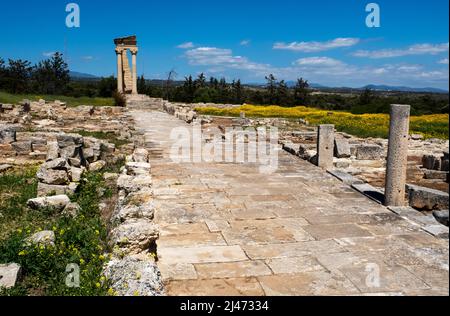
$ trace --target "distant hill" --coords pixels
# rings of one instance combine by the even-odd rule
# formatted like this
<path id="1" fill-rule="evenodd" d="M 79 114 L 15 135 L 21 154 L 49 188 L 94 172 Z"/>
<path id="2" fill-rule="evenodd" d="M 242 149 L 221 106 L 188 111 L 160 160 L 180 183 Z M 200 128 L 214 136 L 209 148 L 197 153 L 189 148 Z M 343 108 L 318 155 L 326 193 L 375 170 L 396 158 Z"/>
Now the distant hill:
<path id="1" fill-rule="evenodd" d="M 94 75 L 78 72 L 74 71 L 70 71 L 69 74 L 72 79 L 98 79 L 100 78 Z"/>
<path id="2" fill-rule="evenodd" d="M 428 87 L 422 88 L 415 88 L 403 86 L 376 85 L 372 84 L 368 85 L 358 88 L 340 87 L 336 87 L 326 86 L 316 83 L 310 83 L 310 87 L 314 89 L 321 90 L 349 90 L 353 91 L 356 90 L 361 90 L 370 89 L 375 91 L 392 92 L 405 92 L 428 93 L 444 93 L 448 95 L 449 91 L 442 89 Z M 73 71 L 70 71 L 70 77 L 75 80 L 98 80 L 102 77 L 100 77 L 90 74 Z M 146 79 L 147 82 L 153 85 L 165 85 L 167 80 L 154 79 Z M 260 88 L 265 87 L 265 83 L 245 83 L 244 86 L 251 87 L 255 87 Z M 295 87 L 297 81 L 286 81 L 287 86 L 291 88 Z M 171 83 L 172 86 L 178 86 L 182 85 L 185 81 L 178 80 Z"/>
<path id="3" fill-rule="evenodd" d="M 363 89 L 368 89 L 380 91 L 390 91 L 411 92 L 422 92 L 441 93 L 448 93 L 448 91 L 442 89 L 426 87 L 424 88 L 414 88 L 402 86 L 397 86 L 377 85 L 368 85 L 362 88 Z"/>

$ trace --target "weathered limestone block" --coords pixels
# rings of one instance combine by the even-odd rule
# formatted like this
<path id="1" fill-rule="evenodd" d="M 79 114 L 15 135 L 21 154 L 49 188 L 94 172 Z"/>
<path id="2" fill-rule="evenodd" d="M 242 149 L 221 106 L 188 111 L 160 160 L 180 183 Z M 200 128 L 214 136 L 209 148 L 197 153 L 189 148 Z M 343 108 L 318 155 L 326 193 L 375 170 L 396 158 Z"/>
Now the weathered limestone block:
<path id="1" fill-rule="evenodd" d="M 70 167 L 66 159 L 62 158 L 56 158 L 56 159 L 45 162 L 41 167 L 41 168 L 46 169 L 63 170 L 67 170 L 66 171 L 70 169 Z"/>
<path id="2" fill-rule="evenodd" d="M 15 142 L 16 142 L 16 130 L 14 127 L 5 125 L 7 126 L 0 126 L 0 144 L 9 144 Z"/>
<path id="3" fill-rule="evenodd" d="M 151 166 L 149 163 L 143 162 L 130 162 L 126 163 L 127 174 L 130 175 L 147 175 L 149 174 L 151 170 Z"/>
<path id="4" fill-rule="evenodd" d="M 2 173 L 7 171 L 13 168 L 13 166 L 8 164 L 0 164 L 0 173 Z"/>
<path id="5" fill-rule="evenodd" d="M 149 152 L 145 149 L 141 148 L 137 148 L 133 153 L 132 157 L 134 162 L 145 162 L 145 163 L 149 161 Z"/>
<path id="6" fill-rule="evenodd" d="M 150 220 L 154 219 L 155 206 L 153 202 L 148 202 L 141 205 L 128 205 L 120 207 L 117 207 L 111 219 L 112 223 L 118 224 L 130 219 L 137 219 L 142 218 Z"/>
<path id="7" fill-rule="evenodd" d="M 317 144 L 317 166 L 318 166 L 326 170 L 333 168 L 334 141 L 335 137 L 334 136 L 334 125 L 326 124 L 323 125 L 319 125 L 318 129 Z"/>
<path id="8" fill-rule="evenodd" d="M 13 149 L 20 155 L 28 155 L 31 151 L 32 153 L 32 145 L 31 141 L 19 141 L 21 142 L 17 142 L 11 143 Z"/>
<path id="9" fill-rule="evenodd" d="M 84 141 L 83 137 L 81 135 L 75 134 L 66 134 L 62 133 L 57 135 L 57 141 L 60 148 L 64 148 L 70 146 L 79 146 L 83 145 Z"/>
<path id="10" fill-rule="evenodd" d="M 59 156 L 59 149 L 58 142 L 56 141 L 51 141 L 47 143 L 47 161 L 57 159 Z"/>
<path id="11" fill-rule="evenodd" d="M 116 245 L 126 254 L 138 254 L 148 250 L 151 246 L 159 237 L 159 227 L 149 220 L 145 219 L 131 219 L 112 229 L 110 236 L 110 244 L 113 249 Z"/>
<path id="12" fill-rule="evenodd" d="M 52 246 L 56 245 L 55 244 L 55 233 L 52 231 L 42 231 L 34 234 L 30 237 L 25 240 L 25 243 L 28 245 Z"/>
<path id="13" fill-rule="evenodd" d="M 106 165 L 106 162 L 102 160 L 100 160 L 89 164 L 89 171 L 93 172 L 102 170 Z"/>
<path id="14" fill-rule="evenodd" d="M 446 226 L 449 226 L 449 210 L 443 210 L 439 211 L 437 210 L 433 212 L 433 216 L 435 217 L 437 221 Z"/>
<path id="15" fill-rule="evenodd" d="M 111 287 L 116 291 L 118 296 L 160 296 L 164 294 L 162 278 L 159 270 L 157 266 L 153 261 L 145 260 L 141 260 L 137 258 L 130 257 L 126 257 L 123 259 L 113 259 L 107 263 L 104 273 L 105 277 L 111 282 Z"/>
<path id="16" fill-rule="evenodd" d="M 69 183 L 69 179 L 67 171 L 63 170 L 59 170 L 47 169 L 45 167 L 41 167 L 37 173 L 36 175 L 39 181 L 46 184 L 55 185 L 64 185 Z"/>
<path id="17" fill-rule="evenodd" d="M 119 190 L 124 190 L 127 194 L 132 192 L 136 192 L 146 187 L 151 187 L 152 185 L 152 177 L 149 175 L 129 176 L 131 175 L 120 175 L 117 181 L 117 185 Z"/>
<path id="18" fill-rule="evenodd" d="M 81 208 L 79 204 L 77 203 L 68 203 L 65 207 L 61 214 L 67 216 L 72 217 L 76 217 L 79 213 L 81 210 Z"/>
<path id="19" fill-rule="evenodd" d="M 77 188 L 77 184 L 75 183 L 71 183 L 67 185 L 52 185 L 39 182 L 38 184 L 37 191 L 37 195 L 40 197 L 44 197 L 50 195 L 58 195 L 71 194 L 75 193 L 75 192 Z"/>
<path id="20" fill-rule="evenodd" d="M 82 168 L 70 167 L 69 172 L 69 177 L 72 182 L 80 182 L 84 171 L 85 171 L 85 168 L 83 166 Z"/>
<path id="21" fill-rule="evenodd" d="M 449 194 L 441 191 L 436 190 L 418 186 L 408 184 L 407 188 L 409 200 L 409 205 L 415 208 L 422 210 L 444 210 L 449 208 Z"/>
<path id="22" fill-rule="evenodd" d="M 426 172 L 425 170 L 424 177 L 425 179 L 442 180 L 446 181 L 448 172 L 443 171 L 427 170 Z"/>
<path id="23" fill-rule="evenodd" d="M 340 158 L 347 158 L 351 157 L 351 153 L 349 144 L 347 139 L 343 138 L 336 138 L 335 140 L 335 144 L 334 153 L 335 157 Z"/>
<path id="24" fill-rule="evenodd" d="M 67 159 L 72 158 L 79 158 L 83 157 L 83 151 L 81 146 L 79 145 L 70 145 L 65 147 L 64 147 L 59 150 L 61 158 Z"/>
<path id="25" fill-rule="evenodd" d="M 284 150 L 294 155 L 298 155 L 299 151 L 299 145 L 291 142 L 287 142 L 283 144 L 283 150 Z"/>
<path id="26" fill-rule="evenodd" d="M 301 144 L 298 149 L 298 156 L 303 159 L 309 161 L 310 161 L 311 158 L 317 155 L 317 152 L 314 145 L 307 145 Z"/>
<path id="27" fill-rule="evenodd" d="M 433 155 L 424 155 L 422 159 L 423 168 L 430 170 L 440 170 L 441 168 L 441 160 L 440 158 Z"/>
<path id="28" fill-rule="evenodd" d="M 358 160 L 376 160 L 381 159 L 384 153 L 383 148 L 377 145 L 361 145 L 363 146 L 358 146 L 356 150 L 356 156 Z"/>
<path id="29" fill-rule="evenodd" d="M 19 265 L 15 263 L 11 263 L 9 264 L 0 264 L 0 288 L 6 288 L 6 289 L 14 287 L 20 279 L 22 270 L 20 265 Z"/>
<path id="30" fill-rule="evenodd" d="M 27 202 L 27 206 L 34 210 L 39 210 L 50 209 L 58 211 L 62 211 L 70 201 L 70 200 L 67 195 L 57 195 L 55 196 L 45 197 L 41 197 L 33 199 L 28 200 Z"/>

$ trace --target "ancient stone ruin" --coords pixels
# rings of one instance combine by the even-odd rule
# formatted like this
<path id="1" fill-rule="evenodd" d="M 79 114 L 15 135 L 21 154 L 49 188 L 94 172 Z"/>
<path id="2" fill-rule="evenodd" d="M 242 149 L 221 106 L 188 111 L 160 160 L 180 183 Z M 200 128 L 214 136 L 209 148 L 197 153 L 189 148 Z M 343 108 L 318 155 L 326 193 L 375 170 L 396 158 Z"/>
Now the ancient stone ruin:
<path id="1" fill-rule="evenodd" d="M 117 79 L 118 85 L 117 89 L 119 93 L 133 94 L 137 94 L 137 56 L 138 50 L 136 36 L 130 36 L 128 37 L 118 38 L 114 40 L 116 46 L 115 50 L 117 57 Z M 130 51 L 132 58 L 132 66 L 130 71 L 130 66 L 127 54 L 128 51 Z"/>

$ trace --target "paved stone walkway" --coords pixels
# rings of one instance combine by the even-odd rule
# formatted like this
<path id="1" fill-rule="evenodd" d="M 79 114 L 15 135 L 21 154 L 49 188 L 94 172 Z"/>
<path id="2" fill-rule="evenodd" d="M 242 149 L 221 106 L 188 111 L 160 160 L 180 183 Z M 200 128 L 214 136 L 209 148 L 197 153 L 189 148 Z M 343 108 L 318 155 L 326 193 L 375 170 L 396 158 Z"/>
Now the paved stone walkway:
<path id="1" fill-rule="evenodd" d="M 271 175 L 260 174 L 257 166 L 245 164 L 219 163 L 173 163 L 169 157 L 170 133 L 173 127 L 192 127 L 163 112 L 137 110 L 132 112 L 138 128 L 145 133 L 146 146 L 152 151 L 151 164 L 157 210 L 155 220 L 161 227 L 161 236 L 158 242 L 159 266 L 165 279 L 167 295 L 449 295 L 448 241 L 435 238 L 381 206 L 366 198 L 311 164 L 280 151 L 278 171 Z"/>

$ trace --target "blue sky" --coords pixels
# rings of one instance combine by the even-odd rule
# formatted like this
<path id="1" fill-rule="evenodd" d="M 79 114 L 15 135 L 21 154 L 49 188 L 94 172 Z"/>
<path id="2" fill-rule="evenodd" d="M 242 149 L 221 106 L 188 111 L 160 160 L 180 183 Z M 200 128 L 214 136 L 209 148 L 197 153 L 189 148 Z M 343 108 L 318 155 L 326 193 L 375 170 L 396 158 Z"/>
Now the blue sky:
<path id="1" fill-rule="evenodd" d="M 229 79 L 240 78 L 245 82 L 263 82 L 267 73 L 274 73 L 278 79 L 293 80 L 301 76 L 312 82 L 326 85 L 359 87 L 369 83 L 423 87 L 434 87 L 448 89 L 449 5 L 448 0 L 371 0 L 347 0 L 343 1 L 327 0 L 306 1 L 296 0 L 258 1 L 254 0 L 202 1 L 169 1 L 136 0 L 120 1 L 94 0 L 62 1 L 48 0 L 30 1 L 6 1 L 1 3 L 0 35 L 2 39 L 0 46 L 0 58 L 21 58 L 36 62 L 56 51 L 64 52 L 72 70 L 99 75 L 115 74 L 115 58 L 113 38 L 136 33 L 139 42 L 138 71 L 148 78 L 164 78 L 170 69 L 175 69 L 180 79 L 189 74 L 204 72 L 208 75 L 223 76 Z M 365 7 L 370 1 L 379 4 L 381 11 L 381 28 L 367 28 Z M 81 28 L 67 28 L 65 7 L 70 1 L 80 5 Z"/>

